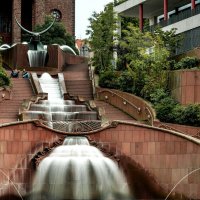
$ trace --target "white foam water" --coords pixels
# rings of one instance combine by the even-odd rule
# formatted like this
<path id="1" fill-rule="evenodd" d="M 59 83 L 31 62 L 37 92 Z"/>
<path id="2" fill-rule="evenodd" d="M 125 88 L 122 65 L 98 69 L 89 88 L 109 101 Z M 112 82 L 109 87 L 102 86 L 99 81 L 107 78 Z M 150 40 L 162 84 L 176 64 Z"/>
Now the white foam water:
<path id="1" fill-rule="evenodd" d="M 31 200 L 41 200 L 45 199 L 52 200 L 120 200 L 131 199 L 127 183 L 123 174 L 116 163 L 102 154 L 96 147 L 90 146 L 88 140 L 84 137 L 69 137 L 64 142 L 62 146 L 55 148 L 53 152 L 41 162 L 37 170 L 36 176 L 33 185 Z"/>

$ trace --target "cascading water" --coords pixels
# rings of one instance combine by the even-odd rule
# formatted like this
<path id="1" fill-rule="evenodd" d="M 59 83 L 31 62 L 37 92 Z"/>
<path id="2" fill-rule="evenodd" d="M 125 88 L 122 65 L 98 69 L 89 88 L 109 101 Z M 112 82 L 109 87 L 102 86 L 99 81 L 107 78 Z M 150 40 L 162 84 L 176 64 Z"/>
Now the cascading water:
<path id="1" fill-rule="evenodd" d="M 29 61 L 30 67 L 43 67 L 45 64 L 46 57 L 47 55 L 47 51 L 45 50 L 28 50 L 28 53 L 27 51 Z"/>
<path id="2" fill-rule="evenodd" d="M 30 196 L 30 200 L 93 200 L 128 200 L 132 199 L 125 179 L 122 172 L 118 168 L 117 164 L 110 159 L 106 157 L 95 147 L 89 145 L 87 138 L 83 137 L 67 137 L 62 146 L 56 147 L 50 155 L 42 160 L 38 167 L 35 179 L 33 183 L 32 191 Z"/>
<path id="3" fill-rule="evenodd" d="M 41 88 L 44 93 L 48 93 L 48 100 L 42 100 L 41 99 L 40 104 L 32 104 L 31 108 L 30 110 L 26 112 L 27 116 L 30 116 L 31 119 L 42 119 L 45 124 L 46 125 L 52 128 L 68 132 L 73 132 L 76 128 L 76 131 L 80 127 L 77 121 L 92 120 L 97 120 L 97 112 L 93 111 L 87 111 L 86 105 L 75 105 L 75 101 L 71 100 L 63 100 L 63 96 L 62 95 L 60 86 L 59 81 L 57 78 L 53 78 L 47 73 L 43 73 L 39 79 L 38 79 L 40 83 Z"/>
<path id="4" fill-rule="evenodd" d="M 47 73 L 43 73 L 39 79 L 41 87 L 43 91 L 44 92 L 48 93 L 48 100 L 49 100 L 53 101 L 57 103 L 57 100 L 62 100 L 61 91 L 60 92 L 60 87 L 58 79 L 55 79 L 50 76 L 51 75 Z"/>
<path id="5" fill-rule="evenodd" d="M 44 111 L 41 111 L 46 114 L 47 117 L 43 120 L 47 121 L 47 125 L 52 128 L 53 128 L 53 124 L 51 123 L 53 120 L 62 121 L 60 120 L 64 121 L 63 117 L 64 107 L 64 102 L 61 95 L 60 87 L 58 79 L 55 79 L 50 76 L 51 75 L 47 73 L 43 73 L 39 79 L 40 84 L 43 92 L 48 93 L 48 100 L 43 102 L 44 104 L 44 108 L 49 108 Z M 60 106 L 58 110 L 56 109 L 57 105 L 61 105 Z M 55 118 L 57 117 L 55 116 L 61 116 L 59 117 Z M 39 111 L 34 111 L 37 112 Z M 40 110 L 39 112 L 41 112 Z"/>

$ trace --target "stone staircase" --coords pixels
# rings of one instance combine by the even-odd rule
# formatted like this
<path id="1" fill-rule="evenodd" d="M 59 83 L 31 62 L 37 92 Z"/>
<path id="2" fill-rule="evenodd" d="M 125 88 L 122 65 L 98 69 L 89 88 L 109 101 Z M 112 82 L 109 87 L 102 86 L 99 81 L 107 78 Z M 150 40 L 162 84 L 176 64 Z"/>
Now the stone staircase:
<path id="1" fill-rule="evenodd" d="M 29 99 L 34 95 L 29 79 L 25 79 L 21 78 L 13 78 L 12 81 L 13 88 L 12 91 L 12 100 L 6 100 L 0 103 L 0 123 L 5 123 L 9 122 L 18 121 L 19 109 L 24 99 Z M 64 77 L 67 91 L 72 96 L 77 96 L 82 97 L 86 100 L 90 100 L 94 99 L 92 89 L 92 82 L 89 77 L 89 73 L 87 64 L 80 64 L 78 65 L 71 65 L 67 66 L 63 72 Z M 126 114 L 122 111 L 105 102 L 97 100 L 94 100 L 96 106 L 100 108 L 103 112 L 105 119 L 109 121 L 117 120 L 128 121 L 136 121 L 132 118 Z M 83 116 L 79 114 L 75 117 L 83 120 Z M 91 113 L 86 118 L 87 121 L 91 118 L 89 116 Z M 37 110 L 34 106 L 30 110 Z M 33 118 L 29 116 L 28 118 Z M 96 113 L 95 118 L 96 120 Z"/>
<path id="2" fill-rule="evenodd" d="M 92 82 L 90 79 L 89 74 L 88 65 L 85 63 L 81 64 L 68 65 L 64 70 L 63 73 L 64 75 L 67 92 L 72 96 L 78 96 L 84 98 L 85 100 L 89 100 L 93 99 Z"/>
<path id="3" fill-rule="evenodd" d="M 11 79 L 13 88 L 12 89 L 12 99 L 3 101 L 0 104 L 0 123 L 4 123 L 9 122 L 18 121 L 18 118 L 19 108 L 22 103 L 24 99 L 28 99 L 34 95 L 30 82 L 28 79 L 24 79 L 20 77 L 21 78 L 13 78 Z"/>
<path id="4" fill-rule="evenodd" d="M 46 99 L 40 99 L 35 102 L 28 102 L 28 106 L 20 108 L 20 120 L 24 121 L 29 120 L 39 119 L 41 123 L 47 126 L 56 130 L 61 131 L 73 133 L 82 132 L 87 132 L 92 131 L 101 127 L 101 121 L 98 114 L 98 110 L 92 110 L 87 102 L 79 102 L 76 98 L 72 99 L 64 100 L 62 91 L 66 89 L 62 85 L 62 80 L 64 80 L 63 76 L 59 74 L 58 78 L 54 77 L 47 73 L 43 73 L 38 79 L 36 74 L 31 74 L 33 82 L 34 88 L 38 88 L 37 93 L 43 94 L 48 94 Z"/>
<path id="5" fill-rule="evenodd" d="M 132 122 L 136 122 L 135 118 L 134 120 L 133 118 L 122 111 L 107 103 L 106 102 L 95 99 L 94 101 L 97 107 L 101 108 L 105 119 L 104 120 L 112 121 L 114 120 L 127 121 Z"/>

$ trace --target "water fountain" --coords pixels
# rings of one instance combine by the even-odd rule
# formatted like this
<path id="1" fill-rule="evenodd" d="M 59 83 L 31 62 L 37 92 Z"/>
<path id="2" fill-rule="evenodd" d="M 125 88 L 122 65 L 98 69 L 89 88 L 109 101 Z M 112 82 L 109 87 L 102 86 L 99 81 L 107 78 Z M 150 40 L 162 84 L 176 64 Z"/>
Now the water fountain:
<path id="1" fill-rule="evenodd" d="M 116 163 L 102 154 L 97 148 L 90 145 L 86 137 L 73 136 L 75 137 L 67 137 L 61 146 L 56 147 L 50 154 L 50 155 L 42 160 L 37 169 L 35 179 L 32 184 L 32 188 L 28 197 L 29 200 L 127 200 L 132 200 L 126 180 L 122 172 Z M 51 121 L 62 121 L 78 119 L 97 120 L 97 112 L 90 114 L 87 119 L 86 107 L 83 105 L 75 105 L 73 100 L 64 100 L 61 94 L 58 80 L 53 78 L 45 72 L 39 79 L 42 90 L 48 94 L 48 100 L 40 100 L 39 104 L 32 105 L 32 109 L 29 113 L 34 117 L 36 115 L 42 115 L 43 119 L 40 120 L 46 120 L 48 126 L 53 128 Z M 37 34 L 26 30 L 17 22 L 21 29 L 27 32 L 33 36 L 29 44 L 29 49 L 28 53 L 29 57 L 29 62 L 31 67 L 37 66 L 42 67 L 46 58 L 46 54 L 44 49 L 39 40 L 39 36 L 48 30 L 50 27 L 45 30 Z M 62 47 L 69 52 L 70 49 L 66 47 Z M 41 54 L 42 59 L 39 58 Z M 33 62 L 33 56 L 35 57 Z"/>
<path id="2" fill-rule="evenodd" d="M 90 145 L 86 137 L 77 137 L 68 137 L 64 140 L 63 145 L 55 148 L 48 157 L 44 158 L 39 165 L 37 171 L 30 196 L 30 200 L 47 200 L 95 200 L 128 200 L 132 199 L 129 191 L 128 186 L 123 174 L 119 169 L 116 163 L 102 154 L 97 148 Z"/>
<path id="3" fill-rule="evenodd" d="M 47 52 L 47 51 L 44 47 L 44 46 L 40 41 L 40 36 L 45 33 L 52 27 L 55 22 L 56 18 L 54 18 L 53 22 L 44 30 L 40 32 L 33 32 L 26 29 L 17 21 L 16 16 L 15 19 L 18 25 L 22 30 L 31 35 L 31 38 L 29 43 L 28 44 L 29 49 L 28 52 L 27 51 L 30 67 L 40 67 L 44 66 L 46 60 Z"/>
<path id="4" fill-rule="evenodd" d="M 46 66 L 48 62 L 51 62 L 48 67 L 56 67 L 51 64 L 55 65 L 55 63 L 50 59 L 49 58 L 48 46 L 47 45 L 43 45 L 41 41 L 40 40 L 41 35 L 46 33 L 53 25 L 55 22 L 56 18 L 54 18 L 52 22 L 46 29 L 39 32 L 36 32 L 30 31 L 23 27 L 18 21 L 15 16 L 15 18 L 16 22 L 21 29 L 29 35 L 30 35 L 30 41 L 28 42 L 16 43 L 12 45 L 4 44 L 0 46 L 0 52 L 2 53 L 3 57 L 3 61 L 7 66 L 9 68 L 16 67 L 16 63 L 21 67 L 20 65 L 26 65 L 23 67 L 42 67 Z M 59 45 L 55 44 L 52 46 L 59 46 L 58 50 L 55 48 L 51 48 L 50 52 L 51 56 L 53 51 L 53 56 L 58 53 L 60 49 L 63 54 L 62 56 L 66 57 L 68 53 L 69 54 L 76 55 L 75 51 L 69 46 L 67 45 Z M 14 57 L 22 56 L 23 56 L 23 58 L 19 59 L 23 61 L 18 63 L 19 60 L 14 58 Z M 34 69 L 29 69 L 32 70 Z"/>
<path id="5" fill-rule="evenodd" d="M 102 122 L 98 118 L 97 111 L 93 111 L 88 109 L 88 107 L 84 104 L 75 104 L 75 100 L 65 100 L 62 91 L 64 86 L 60 86 L 60 79 L 52 77 L 50 74 L 45 72 L 37 79 L 43 93 L 48 94 L 48 99 L 44 100 L 39 100 L 39 102 L 31 104 L 28 110 L 22 111 L 21 118 L 23 120 L 38 119 L 42 120 L 44 125 L 46 125 L 51 128 L 61 131 L 70 132 L 74 132 L 74 130 L 79 130 L 84 131 L 83 130 L 91 128 L 92 131 L 95 128 L 100 128 Z M 60 73 L 59 77 L 62 75 Z"/>

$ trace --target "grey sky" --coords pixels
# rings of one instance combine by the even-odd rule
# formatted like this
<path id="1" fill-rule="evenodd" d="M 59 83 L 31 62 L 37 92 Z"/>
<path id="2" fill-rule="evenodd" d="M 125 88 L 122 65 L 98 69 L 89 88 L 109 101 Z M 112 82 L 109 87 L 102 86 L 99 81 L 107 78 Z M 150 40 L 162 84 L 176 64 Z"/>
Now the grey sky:
<path id="1" fill-rule="evenodd" d="M 103 10 L 105 5 L 108 3 L 114 1 L 112 0 L 76 0 L 76 9 L 75 14 L 76 12 L 75 27 L 75 31 L 76 39 L 83 39 L 87 37 L 85 33 L 86 29 L 89 24 L 88 18 L 91 17 L 92 13 L 95 11 L 99 13 L 99 12 Z"/>

